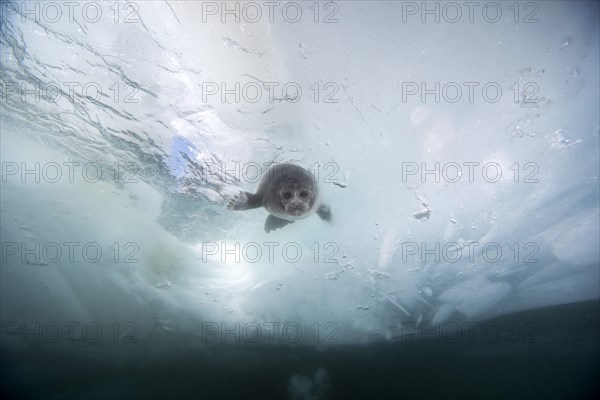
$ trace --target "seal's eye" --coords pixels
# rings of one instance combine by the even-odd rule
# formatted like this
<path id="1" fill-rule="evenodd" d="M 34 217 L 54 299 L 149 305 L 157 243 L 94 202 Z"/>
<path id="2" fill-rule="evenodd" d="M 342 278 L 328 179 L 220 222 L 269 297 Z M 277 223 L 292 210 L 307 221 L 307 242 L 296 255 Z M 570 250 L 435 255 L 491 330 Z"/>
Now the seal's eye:
<path id="1" fill-rule="evenodd" d="M 309 194 L 305 191 L 302 191 L 300 194 L 301 197 L 307 197 L 308 195 Z"/>
<path id="2" fill-rule="evenodd" d="M 290 199 L 292 196 L 291 192 L 285 192 L 284 194 L 284 198 L 286 199 Z"/>

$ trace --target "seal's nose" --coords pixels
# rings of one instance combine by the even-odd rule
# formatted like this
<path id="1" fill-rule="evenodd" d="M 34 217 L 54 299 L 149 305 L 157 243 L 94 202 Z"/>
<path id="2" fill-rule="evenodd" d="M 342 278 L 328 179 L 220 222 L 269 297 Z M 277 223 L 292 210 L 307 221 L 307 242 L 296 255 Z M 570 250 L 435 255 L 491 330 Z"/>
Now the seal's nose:
<path id="1" fill-rule="evenodd" d="M 306 207 L 304 203 L 289 203 L 287 207 L 287 211 L 293 215 L 297 216 L 302 214 L 306 211 Z"/>

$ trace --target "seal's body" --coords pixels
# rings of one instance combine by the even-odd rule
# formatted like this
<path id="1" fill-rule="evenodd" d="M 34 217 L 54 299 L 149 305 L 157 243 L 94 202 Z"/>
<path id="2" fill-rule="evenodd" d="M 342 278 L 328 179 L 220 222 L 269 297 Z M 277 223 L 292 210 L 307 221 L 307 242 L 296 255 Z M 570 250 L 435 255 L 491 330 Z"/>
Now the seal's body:
<path id="1" fill-rule="evenodd" d="M 252 194 L 248 192 L 241 192 L 229 201 L 228 208 L 232 210 L 247 210 L 263 206 L 270 214 L 265 223 L 265 231 L 269 232 L 284 226 L 297 220 L 306 218 L 316 212 L 325 221 L 331 221 L 331 213 L 328 206 L 319 204 L 319 192 L 318 187 L 312 175 L 309 171 L 297 165 L 287 163 L 271 166 L 260 180 L 256 194 Z"/>

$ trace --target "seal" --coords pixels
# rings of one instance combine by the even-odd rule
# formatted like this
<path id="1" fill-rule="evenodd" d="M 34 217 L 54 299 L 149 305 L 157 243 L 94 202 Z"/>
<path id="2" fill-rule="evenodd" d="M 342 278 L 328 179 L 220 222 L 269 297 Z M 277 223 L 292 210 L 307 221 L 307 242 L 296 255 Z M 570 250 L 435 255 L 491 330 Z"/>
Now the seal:
<path id="1" fill-rule="evenodd" d="M 330 208 L 326 205 L 319 203 L 319 192 L 317 184 L 309 171 L 295 164 L 285 163 L 272 166 L 262 175 L 255 194 L 242 191 L 228 202 L 227 208 L 231 210 L 246 210 L 264 207 L 269 213 L 264 228 L 267 233 L 273 230 L 281 228 L 295 221 L 309 217 L 316 212 L 322 220 L 330 222 L 332 217 Z"/>

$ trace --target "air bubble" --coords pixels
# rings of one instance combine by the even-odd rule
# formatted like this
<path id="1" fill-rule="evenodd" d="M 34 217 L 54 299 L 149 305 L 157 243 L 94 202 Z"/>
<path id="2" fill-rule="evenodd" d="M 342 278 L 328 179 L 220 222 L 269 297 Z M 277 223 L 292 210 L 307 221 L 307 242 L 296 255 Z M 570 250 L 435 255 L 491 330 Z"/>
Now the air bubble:
<path id="1" fill-rule="evenodd" d="M 159 282 L 156 286 L 156 288 L 169 288 L 171 285 L 170 281 L 166 280 L 167 281 Z"/>

